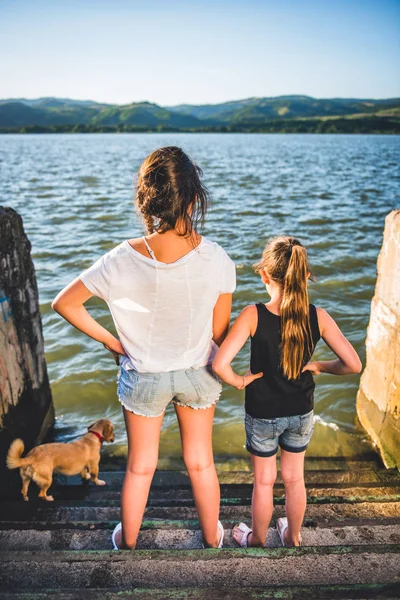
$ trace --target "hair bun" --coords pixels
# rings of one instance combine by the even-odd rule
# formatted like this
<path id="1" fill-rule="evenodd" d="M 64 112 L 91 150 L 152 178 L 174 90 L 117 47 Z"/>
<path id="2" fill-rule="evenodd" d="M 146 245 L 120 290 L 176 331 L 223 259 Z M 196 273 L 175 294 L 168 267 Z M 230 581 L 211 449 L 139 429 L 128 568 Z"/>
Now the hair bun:
<path id="1" fill-rule="evenodd" d="M 153 195 L 148 197 L 142 209 L 142 213 L 146 213 L 153 216 L 157 218 L 161 218 L 165 213 L 165 212 L 169 210 L 169 206 L 166 206 L 165 201 L 163 197 L 159 195 Z"/>
<path id="2" fill-rule="evenodd" d="M 136 205 L 142 216 L 149 234 L 155 231 L 161 233 L 176 228 L 179 220 L 179 235 L 188 236 L 204 218 L 208 204 L 208 192 L 200 180 L 200 170 L 186 154 L 180 148 L 172 146 L 157 149 L 144 160 L 140 168 L 136 184 Z"/>

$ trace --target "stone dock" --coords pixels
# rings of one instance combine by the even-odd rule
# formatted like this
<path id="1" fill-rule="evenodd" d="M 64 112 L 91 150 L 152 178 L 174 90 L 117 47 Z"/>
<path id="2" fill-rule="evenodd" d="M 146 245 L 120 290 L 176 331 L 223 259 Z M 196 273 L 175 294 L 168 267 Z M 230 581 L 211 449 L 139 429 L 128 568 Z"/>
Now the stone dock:
<path id="1" fill-rule="evenodd" d="M 79 478 L 60 479 L 53 485 L 54 503 L 40 501 L 32 484 L 30 502 L 23 502 L 17 491 L 3 495 L 0 505 L 0 595 L 1 600 L 43 600 L 55 597 L 61 600 L 106 598 L 175 599 L 332 598 L 398 598 L 400 594 L 400 478 L 397 469 L 385 469 L 377 457 L 370 460 L 307 459 L 306 479 L 309 503 L 302 532 L 304 545 L 300 548 L 282 548 L 274 526 L 276 518 L 284 514 L 283 484 L 279 477 L 275 491 L 275 510 L 265 549 L 238 549 L 233 546 L 231 532 L 233 525 L 242 520 L 250 524 L 252 481 L 251 471 L 228 471 L 229 465 L 218 465 L 222 496 L 220 517 L 225 529 L 225 546 L 223 550 L 203 549 L 188 477 L 184 471 L 156 471 L 137 550 L 117 552 L 111 550 L 110 535 L 119 518 L 120 495 L 123 473 L 119 471 L 102 472 L 101 476 L 108 482 L 106 488 L 82 483 Z"/>

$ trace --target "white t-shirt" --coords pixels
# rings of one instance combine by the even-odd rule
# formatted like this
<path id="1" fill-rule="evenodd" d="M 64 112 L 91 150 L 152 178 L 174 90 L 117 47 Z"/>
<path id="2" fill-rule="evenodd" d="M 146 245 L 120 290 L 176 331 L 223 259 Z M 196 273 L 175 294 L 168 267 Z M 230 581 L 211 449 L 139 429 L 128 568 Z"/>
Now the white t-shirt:
<path id="1" fill-rule="evenodd" d="M 103 256 L 79 276 L 81 280 L 91 293 L 107 301 L 121 342 L 128 357 L 121 357 L 121 364 L 126 369 L 132 369 L 142 372 L 160 372 L 199 367 L 211 364 L 217 349 L 212 337 L 213 310 L 220 294 L 233 293 L 236 286 L 236 275 L 234 263 L 219 245 L 203 237 L 196 248 L 178 260 L 170 264 L 163 263 L 141 254 L 132 248 L 129 242 L 125 241 Z"/>

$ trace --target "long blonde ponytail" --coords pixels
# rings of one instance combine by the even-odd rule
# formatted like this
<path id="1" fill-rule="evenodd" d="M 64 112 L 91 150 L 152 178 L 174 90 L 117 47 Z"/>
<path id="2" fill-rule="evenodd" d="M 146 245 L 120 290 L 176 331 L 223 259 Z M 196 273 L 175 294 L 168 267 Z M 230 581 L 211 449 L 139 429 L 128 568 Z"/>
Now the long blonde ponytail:
<path id="1" fill-rule="evenodd" d="M 282 292 L 282 297 L 280 306 L 281 326 L 281 364 L 284 375 L 289 379 L 296 379 L 300 376 L 305 360 L 308 360 L 312 352 L 312 338 L 309 315 L 308 278 L 313 278 L 309 266 L 306 249 L 299 240 L 293 237 L 280 236 L 271 240 L 265 249 L 261 261 L 253 266 L 259 274 L 263 269 L 271 279 L 280 285 Z"/>

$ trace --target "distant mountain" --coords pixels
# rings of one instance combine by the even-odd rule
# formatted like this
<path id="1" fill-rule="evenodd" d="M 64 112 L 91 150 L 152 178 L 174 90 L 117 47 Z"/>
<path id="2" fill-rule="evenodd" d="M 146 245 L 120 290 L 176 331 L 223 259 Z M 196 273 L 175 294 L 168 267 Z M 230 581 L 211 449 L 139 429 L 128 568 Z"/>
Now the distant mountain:
<path id="1" fill-rule="evenodd" d="M 282 96 L 270 98 L 252 98 L 211 105 L 182 105 L 166 107 L 170 110 L 202 119 L 217 121 L 224 123 L 259 123 L 266 120 L 275 119 L 287 119 L 313 117 L 342 116 L 346 115 L 375 113 L 382 109 L 392 108 L 400 106 L 400 99 L 377 100 L 341 99 L 318 99 L 306 96 Z"/>
<path id="2" fill-rule="evenodd" d="M 177 111 L 170 111 L 158 105 L 147 102 L 142 103 L 111 107 L 101 110 L 92 120 L 92 125 L 99 125 L 116 126 L 121 124 L 128 125 L 135 125 L 151 127 L 156 127 L 160 125 L 167 125 L 171 127 L 199 127 L 203 125 L 196 116 L 182 114 Z"/>
<path id="3" fill-rule="evenodd" d="M 53 105 L 49 107 L 40 105 L 30 106 L 21 102 L 8 102 L 6 103 L 0 103 L 0 127 L 22 127 L 32 125 L 50 126 L 65 125 L 73 125 L 79 123 L 89 123 L 94 116 L 97 115 L 99 109 L 82 106 L 78 106 L 74 107 L 63 104 L 58 107 Z"/>
<path id="4" fill-rule="evenodd" d="M 102 107 L 113 106 L 105 103 L 100 103 L 90 100 L 74 100 L 65 98 L 43 97 L 44 98 L 32 99 L 26 99 L 22 98 L 16 99 L 10 99 L 0 100 L 0 104 L 9 103 L 13 103 L 17 102 L 33 107 L 50 107 L 54 108 L 83 106 L 84 107 L 96 107 L 100 108 Z"/>
<path id="5" fill-rule="evenodd" d="M 165 108 L 148 101 L 121 105 L 99 103 L 89 100 L 84 101 L 50 97 L 31 100 L 24 99 L 0 100 L 0 127 L 2 131 L 104 131 L 189 130 L 246 131 L 353 132 L 397 132 L 400 127 L 400 98 L 382 100 L 366 99 L 318 99 L 307 96 L 295 95 L 270 98 L 251 98 L 217 104 L 193 105 L 184 104 Z M 322 124 L 328 119 L 330 124 Z"/>
<path id="6" fill-rule="evenodd" d="M 203 125 L 197 118 L 191 115 L 183 115 L 175 111 L 170 111 L 157 105 L 146 102 L 121 106 L 105 105 L 97 105 L 93 103 L 75 103 L 71 101 L 52 99 L 42 99 L 41 103 L 37 101 L 31 106 L 25 102 L 15 101 L 8 102 L 0 101 L 0 128 L 9 128 L 35 126 L 87 125 L 100 126 L 111 126 L 126 125 L 150 127 L 168 126 L 178 128 L 199 127 Z"/>

